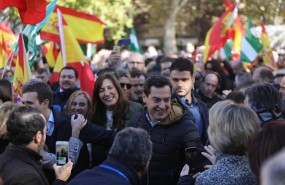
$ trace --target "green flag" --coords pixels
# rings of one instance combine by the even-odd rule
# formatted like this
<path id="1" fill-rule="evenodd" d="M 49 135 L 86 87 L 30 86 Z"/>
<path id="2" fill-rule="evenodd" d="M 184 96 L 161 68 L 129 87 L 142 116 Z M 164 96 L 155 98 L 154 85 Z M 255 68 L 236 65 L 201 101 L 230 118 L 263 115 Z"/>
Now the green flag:
<path id="1" fill-rule="evenodd" d="M 46 17 L 39 23 L 35 25 L 27 25 L 23 31 L 24 38 L 25 41 L 28 40 L 28 48 L 27 46 L 30 56 L 31 56 L 29 60 L 30 64 L 30 66 L 33 65 L 35 58 L 36 60 L 38 49 L 36 43 L 36 37 L 38 36 L 38 32 L 43 28 L 49 19 L 56 5 L 57 1 L 58 0 L 54 0 L 46 6 Z"/>
<path id="2" fill-rule="evenodd" d="M 246 62 L 253 62 L 255 58 L 256 58 L 258 54 L 261 50 L 263 46 L 262 45 L 257 37 L 256 37 L 252 34 L 251 30 L 252 26 L 253 28 L 252 23 L 250 19 L 248 21 L 248 25 L 246 30 L 246 34 L 243 36 L 242 41 L 241 57 L 241 61 Z"/>
<path id="3" fill-rule="evenodd" d="M 132 28 L 130 32 L 130 39 L 131 43 L 129 47 L 129 50 L 134 52 L 141 53 L 142 53 L 140 48 L 139 43 L 137 38 L 136 33 L 134 28 Z"/>
<path id="4" fill-rule="evenodd" d="M 224 47 L 219 50 L 219 54 L 221 59 L 224 60 L 229 61 L 231 59 L 232 55 L 233 41 L 230 39 L 228 39 Z"/>

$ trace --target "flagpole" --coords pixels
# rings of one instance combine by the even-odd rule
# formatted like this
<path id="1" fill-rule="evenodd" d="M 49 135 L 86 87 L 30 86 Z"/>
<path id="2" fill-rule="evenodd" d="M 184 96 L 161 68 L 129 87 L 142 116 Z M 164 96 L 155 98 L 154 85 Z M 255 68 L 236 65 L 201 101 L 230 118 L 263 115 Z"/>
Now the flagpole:
<path id="1" fill-rule="evenodd" d="M 63 30 L 63 26 L 62 15 L 59 9 L 57 9 L 58 17 L 59 35 L 60 34 L 61 50 L 62 57 L 64 65 L 65 67 L 67 62 L 66 60 L 66 56 L 65 43 Z"/>

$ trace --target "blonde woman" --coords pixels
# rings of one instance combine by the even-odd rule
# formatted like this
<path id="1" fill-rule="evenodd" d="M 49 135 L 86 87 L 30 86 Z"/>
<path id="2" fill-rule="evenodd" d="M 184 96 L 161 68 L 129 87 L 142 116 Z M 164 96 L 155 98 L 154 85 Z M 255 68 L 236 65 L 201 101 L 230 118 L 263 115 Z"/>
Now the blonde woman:
<path id="1" fill-rule="evenodd" d="M 255 112 L 247 106 L 240 104 L 236 104 L 231 101 L 227 100 L 216 103 L 210 110 L 209 115 L 210 124 L 209 122 L 208 132 L 209 140 L 215 152 L 216 158 L 216 162 L 207 170 L 203 172 L 196 178 L 195 185 L 207 185 L 211 184 L 220 185 L 253 185 L 257 184 L 257 180 L 250 167 L 250 166 L 247 154 L 247 149 L 250 141 L 254 135 L 260 128 L 259 120 Z M 188 175 L 180 177 L 180 184 L 194 184 L 193 178 Z"/>

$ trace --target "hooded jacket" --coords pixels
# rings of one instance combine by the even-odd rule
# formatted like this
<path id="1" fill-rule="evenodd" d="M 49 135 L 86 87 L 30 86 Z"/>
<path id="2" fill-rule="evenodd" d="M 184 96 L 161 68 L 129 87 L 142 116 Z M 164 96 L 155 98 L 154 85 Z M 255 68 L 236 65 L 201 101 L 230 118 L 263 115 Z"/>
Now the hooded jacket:
<path id="1" fill-rule="evenodd" d="M 153 149 L 152 156 L 148 170 L 147 174 L 143 178 L 143 183 L 150 185 L 172 185 L 177 184 L 179 177 L 180 172 L 182 168 L 185 163 L 185 148 L 190 147 L 201 147 L 202 145 L 197 128 L 195 124 L 192 120 L 192 115 L 184 110 L 181 105 L 175 100 L 173 100 L 170 113 L 166 119 L 152 127 L 146 116 L 147 112 L 146 108 L 132 117 L 130 121 L 128 126 L 135 127 L 139 127 L 144 129 L 150 134 L 151 140 L 153 143 Z"/>

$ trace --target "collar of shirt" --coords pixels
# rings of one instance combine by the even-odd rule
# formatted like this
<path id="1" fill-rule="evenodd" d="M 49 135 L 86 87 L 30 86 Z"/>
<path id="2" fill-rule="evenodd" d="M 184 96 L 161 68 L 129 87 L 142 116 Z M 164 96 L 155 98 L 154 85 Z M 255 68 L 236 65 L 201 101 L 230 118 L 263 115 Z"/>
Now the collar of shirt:
<path id="1" fill-rule="evenodd" d="M 147 111 L 146 113 L 145 116 L 146 114 L 146 119 L 147 119 L 151 127 L 154 127 L 155 125 L 160 123 L 160 121 L 154 122 L 156 123 L 153 123 Z"/>
<path id="2" fill-rule="evenodd" d="M 47 127 L 47 135 L 50 136 L 51 136 L 54 130 L 54 116 L 52 110 L 51 112 L 48 120 Z"/>
<path id="3" fill-rule="evenodd" d="M 184 97 L 180 97 L 181 100 L 183 104 L 188 105 L 186 106 L 194 105 L 192 106 L 197 106 L 197 99 L 192 95 L 191 94 L 192 100 L 192 101 L 190 104 L 189 101 Z"/>

